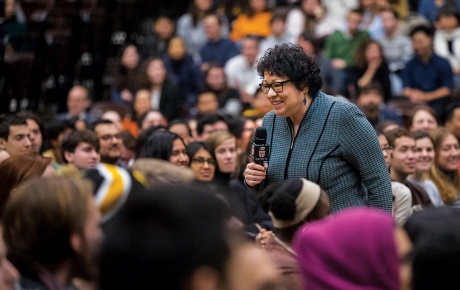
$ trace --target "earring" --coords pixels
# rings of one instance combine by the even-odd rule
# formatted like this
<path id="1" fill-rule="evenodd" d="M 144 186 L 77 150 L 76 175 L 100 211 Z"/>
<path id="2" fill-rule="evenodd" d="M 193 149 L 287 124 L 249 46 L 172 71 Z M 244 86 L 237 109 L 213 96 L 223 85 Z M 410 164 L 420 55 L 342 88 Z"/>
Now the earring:
<path id="1" fill-rule="evenodd" d="M 304 107 L 307 103 L 307 101 L 306 97 L 307 93 L 305 91 L 304 93 L 304 97 L 303 101 Z"/>

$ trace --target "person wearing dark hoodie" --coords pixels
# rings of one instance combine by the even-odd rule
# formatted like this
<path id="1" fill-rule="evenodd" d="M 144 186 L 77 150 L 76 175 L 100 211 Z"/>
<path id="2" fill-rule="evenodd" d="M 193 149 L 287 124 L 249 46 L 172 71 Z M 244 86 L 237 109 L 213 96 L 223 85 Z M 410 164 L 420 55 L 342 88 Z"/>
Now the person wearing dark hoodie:
<path id="1" fill-rule="evenodd" d="M 172 83 L 183 91 L 187 105 L 190 108 L 195 105 L 197 93 L 202 88 L 203 78 L 199 66 L 194 63 L 192 57 L 186 53 L 186 48 L 184 40 L 179 37 L 175 37 L 170 40 L 167 52 L 164 58 L 165 66 Z"/>

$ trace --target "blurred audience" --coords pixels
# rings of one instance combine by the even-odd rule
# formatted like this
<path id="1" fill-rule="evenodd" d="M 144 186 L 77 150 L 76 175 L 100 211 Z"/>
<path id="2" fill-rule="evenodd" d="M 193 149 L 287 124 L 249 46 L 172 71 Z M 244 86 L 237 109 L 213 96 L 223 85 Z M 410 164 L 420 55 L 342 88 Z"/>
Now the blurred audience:
<path id="1" fill-rule="evenodd" d="M 86 125 L 91 123 L 94 121 L 94 117 L 89 114 L 88 110 L 91 104 L 91 101 L 88 89 L 80 85 L 76 85 L 71 88 L 68 93 L 67 98 L 67 112 L 61 113 L 56 115 L 56 120 L 71 120 L 76 122 L 75 128 L 79 129 L 86 128 Z"/>
<path id="2" fill-rule="evenodd" d="M 295 44 L 297 41 L 296 37 L 292 36 L 286 29 L 286 12 L 280 9 L 281 10 L 274 10 L 271 17 L 270 21 L 271 35 L 262 40 L 260 44 L 260 50 L 259 48 L 260 53 L 264 53 L 268 49 L 273 47 L 276 45 L 284 43 L 291 43 Z"/>
<path id="3" fill-rule="evenodd" d="M 169 120 L 182 116 L 185 109 L 185 96 L 183 92 L 169 81 L 164 61 L 160 58 L 149 58 L 143 62 L 140 68 L 140 75 L 138 79 L 140 89 L 145 89 L 150 91 L 150 102 L 152 109 L 158 110 Z"/>
<path id="4" fill-rule="evenodd" d="M 357 95 L 356 104 L 359 108 L 365 115 L 368 121 L 375 127 L 376 125 L 386 121 L 393 121 L 400 126 L 403 126 L 403 120 L 401 115 L 397 113 L 393 110 L 387 108 L 384 102 L 384 97 L 381 89 L 381 85 L 377 83 L 371 82 L 371 83 L 361 88 L 360 89 Z"/>
<path id="5" fill-rule="evenodd" d="M 242 40 L 248 35 L 254 35 L 263 38 L 265 38 L 271 35 L 270 22 L 272 14 L 268 6 L 267 0 L 248 0 L 243 7 L 243 10 L 241 14 L 239 14 L 232 24 L 230 39 L 236 42 L 240 42 Z"/>
<path id="6" fill-rule="evenodd" d="M 407 61 L 412 57 L 413 51 L 411 41 L 407 35 L 403 34 L 399 31 L 399 22 L 400 22 L 398 13 L 392 9 L 385 9 L 379 14 L 381 15 L 384 33 L 383 37 L 379 41 L 382 47 L 383 56 L 384 56 L 388 63 L 388 67 L 390 72 L 390 78 L 391 82 L 392 94 L 396 96 L 401 96 L 403 87 L 402 82 L 402 71 L 404 68 Z"/>
<path id="7" fill-rule="evenodd" d="M 218 14 L 208 14 L 203 20 L 203 25 L 205 33 L 206 33 L 207 41 L 206 43 L 200 51 L 201 61 L 201 70 L 205 71 L 209 69 L 211 62 L 219 65 L 224 66 L 229 59 L 239 54 L 239 50 L 234 42 L 227 38 L 222 36 L 222 20 Z"/>
<path id="8" fill-rule="evenodd" d="M 390 74 L 387 63 L 384 57 L 381 45 L 376 40 L 365 40 L 360 43 L 355 52 L 353 65 L 350 69 L 350 83 L 347 85 L 349 98 L 352 98 L 358 94 L 359 90 L 373 82 L 378 83 L 382 90 L 385 104 L 392 97 L 391 92 L 391 88 L 389 74 Z"/>
<path id="9" fill-rule="evenodd" d="M 425 290 L 437 288 L 442 289 L 457 289 L 459 280 L 456 270 L 459 265 L 460 250 L 460 225 L 458 211 L 457 212 L 448 207 L 427 209 L 414 214 L 407 222 L 404 227 L 408 234 L 414 244 L 412 268 L 412 290 Z"/>
<path id="10" fill-rule="evenodd" d="M 137 80 L 138 70 L 140 62 L 140 58 L 139 53 L 137 47 L 133 44 L 126 44 L 119 49 L 118 56 L 118 61 L 114 73 L 114 82 L 111 97 L 112 101 L 124 104 L 130 107 L 132 104 L 134 99 L 134 95 L 137 88 Z"/>
<path id="11" fill-rule="evenodd" d="M 174 36 L 175 30 L 175 21 L 167 15 L 160 15 L 154 20 L 152 24 L 148 29 L 144 37 L 144 42 L 140 49 L 140 58 L 145 59 L 152 57 L 157 57 L 165 54 L 170 40 Z"/>
<path id="12" fill-rule="evenodd" d="M 35 179 L 27 182 L 20 186 L 8 202 L 3 215 L 4 236 L 12 261 L 17 267 L 21 274 L 21 288 L 26 289 L 65 289 L 72 286 L 72 278 L 81 278 L 92 282 L 96 281 L 97 266 L 95 260 L 103 238 L 103 234 L 100 226 L 101 214 L 95 203 L 89 182 L 67 177 L 53 177 L 45 179 Z"/>

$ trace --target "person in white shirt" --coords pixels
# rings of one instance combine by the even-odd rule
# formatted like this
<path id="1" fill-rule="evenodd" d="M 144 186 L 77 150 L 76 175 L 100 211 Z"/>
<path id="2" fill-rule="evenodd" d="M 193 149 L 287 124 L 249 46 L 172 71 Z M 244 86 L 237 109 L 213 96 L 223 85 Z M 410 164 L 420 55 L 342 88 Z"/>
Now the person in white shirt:
<path id="1" fill-rule="evenodd" d="M 269 48 L 273 47 L 278 44 L 285 43 L 297 43 L 296 38 L 291 35 L 286 29 L 286 13 L 282 11 L 274 11 L 270 20 L 270 24 L 272 35 L 261 41 L 260 46 L 260 52 L 262 53 Z"/>
<path id="2" fill-rule="evenodd" d="M 229 59 L 224 68 L 227 79 L 228 87 L 239 90 L 242 102 L 249 103 L 253 94 L 254 94 L 257 89 L 260 82 L 260 78 L 256 71 L 255 67 L 258 54 L 259 56 L 259 39 L 257 36 L 247 35 L 242 41 L 241 54 Z"/>

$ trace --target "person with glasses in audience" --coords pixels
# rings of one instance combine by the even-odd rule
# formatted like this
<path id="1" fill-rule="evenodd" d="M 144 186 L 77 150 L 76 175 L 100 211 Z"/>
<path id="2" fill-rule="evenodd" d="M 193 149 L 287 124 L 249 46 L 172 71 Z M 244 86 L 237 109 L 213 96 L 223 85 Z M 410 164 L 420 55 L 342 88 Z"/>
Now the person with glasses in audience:
<path id="1" fill-rule="evenodd" d="M 92 127 L 98 138 L 100 143 L 99 151 L 101 162 L 113 165 L 117 165 L 122 152 L 121 149 L 122 143 L 121 139 L 120 130 L 114 123 L 108 120 L 101 119 L 93 123 Z"/>
<path id="2" fill-rule="evenodd" d="M 190 167 L 197 181 L 209 182 L 213 180 L 215 175 L 216 164 L 216 160 L 213 151 L 211 147 L 205 143 L 201 142 L 192 142 L 186 147 L 186 152 L 189 157 L 190 161 Z"/>
<path id="3" fill-rule="evenodd" d="M 392 209 L 391 181 L 376 134 L 363 113 L 353 104 L 325 94 L 320 91 L 322 84 L 319 67 L 314 57 L 307 55 L 301 47 L 291 44 L 282 44 L 266 51 L 257 63 L 257 71 L 263 79 L 260 87 L 273 106 L 273 111 L 265 115 L 262 125 L 267 129 L 267 142 L 270 152 L 270 157 L 267 164 L 262 165 L 252 162 L 247 165 L 244 174 L 246 183 L 257 195 L 269 184 L 282 182 L 289 178 L 305 178 L 318 184 L 329 193 L 332 214 L 350 207 L 365 206 L 379 208 L 390 213 Z"/>

